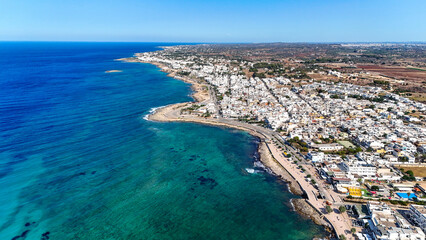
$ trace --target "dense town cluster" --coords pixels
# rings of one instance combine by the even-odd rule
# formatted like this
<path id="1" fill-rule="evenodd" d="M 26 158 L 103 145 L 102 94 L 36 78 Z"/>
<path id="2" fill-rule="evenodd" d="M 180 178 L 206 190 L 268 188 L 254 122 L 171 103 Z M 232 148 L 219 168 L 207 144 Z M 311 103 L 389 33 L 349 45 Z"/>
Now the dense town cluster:
<path id="1" fill-rule="evenodd" d="M 403 169 L 424 164 L 426 151 L 426 130 L 424 118 L 426 110 L 426 105 L 388 91 L 378 86 L 361 86 L 350 83 L 311 79 L 301 83 L 296 79 L 282 75 L 270 76 L 258 74 L 249 75 L 250 69 L 256 68 L 262 70 L 262 66 L 268 67 L 268 62 L 240 60 L 207 55 L 187 54 L 177 45 L 161 51 L 137 54 L 139 61 L 160 63 L 176 71 L 182 76 L 190 77 L 209 86 L 212 97 L 193 108 L 186 114 L 193 114 L 215 118 L 226 118 L 260 125 L 278 132 L 295 152 L 283 152 L 289 158 L 297 154 L 301 156 L 314 167 L 324 182 L 311 184 L 329 184 L 335 191 L 349 199 L 357 200 L 388 200 L 389 204 L 405 206 L 415 202 L 402 214 L 384 203 L 371 201 L 367 205 L 367 211 L 356 205 L 347 208 L 355 216 L 354 225 L 370 230 L 359 234 L 359 239 L 425 239 L 426 225 L 426 209 L 424 203 L 426 195 L 426 184 L 423 177 Z M 342 74 L 337 71 L 329 71 L 325 74 L 336 77 Z M 279 66 L 275 71 L 280 72 Z"/>

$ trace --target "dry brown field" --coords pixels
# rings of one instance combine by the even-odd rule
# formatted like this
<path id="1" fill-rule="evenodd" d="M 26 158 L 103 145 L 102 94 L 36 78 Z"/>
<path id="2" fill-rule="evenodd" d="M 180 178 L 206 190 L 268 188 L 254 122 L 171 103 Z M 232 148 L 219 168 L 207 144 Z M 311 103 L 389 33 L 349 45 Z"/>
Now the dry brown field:
<path id="1" fill-rule="evenodd" d="M 426 177 L 426 167 L 403 167 L 404 171 L 408 171 L 409 170 L 413 171 L 414 175 L 414 176 L 419 177 Z"/>
<path id="2" fill-rule="evenodd" d="M 416 82 L 425 82 L 426 80 L 426 71 L 418 70 L 409 68 L 401 67 L 387 67 L 375 65 L 359 65 L 356 67 L 369 71 L 373 72 L 377 72 L 386 76 L 399 79 L 403 79 Z"/>

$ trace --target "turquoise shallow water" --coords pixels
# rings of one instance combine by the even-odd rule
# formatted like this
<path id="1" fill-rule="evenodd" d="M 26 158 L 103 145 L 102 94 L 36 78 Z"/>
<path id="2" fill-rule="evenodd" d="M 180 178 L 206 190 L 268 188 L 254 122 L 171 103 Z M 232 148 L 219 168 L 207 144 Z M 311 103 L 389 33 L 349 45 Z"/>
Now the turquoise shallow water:
<path id="1" fill-rule="evenodd" d="M 255 138 L 241 131 L 186 123 L 156 123 L 142 119 L 151 108 L 189 100 L 190 87 L 186 84 L 168 77 L 153 65 L 117 62 L 112 59 L 130 56 L 135 52 L 153 51 L 158 43 L 0 43 L 0 206 L 0 239 L 265 239 L 310 239 L 315 236 L 325 236 L 323 229 L 293 212 L 289 202 L 291 195 L 284 184 L 255 165 L 257 143 Z M 104 73 L 112 69 L 124 70 L 120 73 Z M 247 173 L 248 168 L 258 170 L 253 174 Z"/>

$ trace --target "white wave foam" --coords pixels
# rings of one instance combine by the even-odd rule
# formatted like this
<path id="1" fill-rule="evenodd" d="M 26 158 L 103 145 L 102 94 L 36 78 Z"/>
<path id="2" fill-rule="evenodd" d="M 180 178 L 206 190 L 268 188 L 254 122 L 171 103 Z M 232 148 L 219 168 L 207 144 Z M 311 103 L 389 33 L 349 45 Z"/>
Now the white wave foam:
<path id="1" fill-rule="evenodd" d="M 260 161 L 255 161 L 253 165 L 254 165 L 254 167 L 265 169 L 266 169 L 266 168 L 262 162 Z"/>
<path id="2" fill-rule="evenodd" d="M 157 110 L 162 108 L 166 106 L 161 106 L 159 107 L 155 107 L 151 108 L 148 112 L 148 114 L 144 115 L 143 118 L 144 120 L 149 121 L 150 121 L 149 118 L 150 115 L 154 114 Z"/>
<path id="3" fill-rule="evenodd" d="M 292 207 L 293 211 L 296 211 L 296 209 L 293 202 L 293 199 L 290 199 L 290 203 Z M 290 192 L 291 194 L 291 191 Z"/>
<path id="4" fill-rule="evenodd" d="M 251 174 L 256 174 L 262 172 L 262 171 L 251 168 L 245 168 L 246 172 L 250 173 Z"/>

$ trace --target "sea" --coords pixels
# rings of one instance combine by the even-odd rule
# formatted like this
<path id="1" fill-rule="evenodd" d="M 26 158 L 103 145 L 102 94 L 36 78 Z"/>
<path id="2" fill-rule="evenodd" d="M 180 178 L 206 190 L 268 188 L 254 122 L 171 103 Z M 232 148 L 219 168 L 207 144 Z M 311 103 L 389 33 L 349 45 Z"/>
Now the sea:
<path id="1" fill-rule="evenodd" d="M 286 184 L 267 172 L 259 162 L 257 154 L 258 139 L 242 131 L 190 123 L 162 123 L 149 121 L 144 118 L 153 108 L 179 102 L 192 101 L 190 85 L 168 76 L 153 64 L 118 62 L 118 58 L 131 57 L 134 53 L 160 50 L 160 46 L 176 45 L 172 43 L 95 43 L 73 42 L 0 42 L 0 240 L 96 239 L 307 239 L 326 236 L 324 229 L 296 213 L 291 206 L 290 198 L 298 198 L 288 191 Z M 120 72 L 105 72 L 110 70 L 120 70 Z"/>

